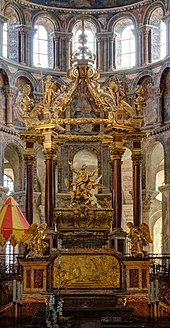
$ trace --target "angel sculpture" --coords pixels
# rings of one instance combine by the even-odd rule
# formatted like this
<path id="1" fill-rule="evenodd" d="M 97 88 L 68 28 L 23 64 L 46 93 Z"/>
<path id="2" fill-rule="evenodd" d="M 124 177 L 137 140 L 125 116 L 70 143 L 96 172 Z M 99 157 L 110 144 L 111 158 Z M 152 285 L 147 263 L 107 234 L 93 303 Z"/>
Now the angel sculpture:
<path id="1" fill-rule="evenodd" d="M 26 245 L 27 247 L 30 251 L 27 255 L 26 258 L 42 258 L 44 253 L 48 247 L 49 246 L 47 242 L 44 241 L 45 237 L 44 230 L 46 229 L 47 225 L 44 223 L 39 225 L 36 223 L 35 223 L 31 225 L 30 226 L 25 235 L 23 236 L 22 241 L 23 245 Z"/>
<path id="2" fill-rule="evenodd" d="M 143 247 L 153 242 L 151 237 L 148 225 L 146 223 L 142 223 L 139 228 L 135 227 L 133 223 L 132 222 L 128 222 L 127 225 L 130 230 L 128 234 L 128 236 L 131 240 L 131 245 L 130 254 L 134 257 L 147 257 L 147 252 L 143 250 Z"/>
<path id="3" fill-rule="evenodd" d="M 65 179 L 65 183 L 68 191 L 71 195 L 72 200 L 71 201 L 71 206 L 83 204 L 87 205 L 96 206 L 99 208 L 101 206 L 97 203 L 97 199 L 93 192 L 94 189 L 102 189 L 103 185 L 99 182 L 102 176 L 95 178 L 94 177 L 96 170 L 94 170 L 91 172 L 87 172 L 86 169 L 87 168 L 86 164 L 82 165 L 82 167 L 81 168 L 77 170 L 73 167 L 72 163 L 69 162 L 70 168 L 72 172 L 76 175 L 71 184 L 70 185 L 68 179 Z"/>

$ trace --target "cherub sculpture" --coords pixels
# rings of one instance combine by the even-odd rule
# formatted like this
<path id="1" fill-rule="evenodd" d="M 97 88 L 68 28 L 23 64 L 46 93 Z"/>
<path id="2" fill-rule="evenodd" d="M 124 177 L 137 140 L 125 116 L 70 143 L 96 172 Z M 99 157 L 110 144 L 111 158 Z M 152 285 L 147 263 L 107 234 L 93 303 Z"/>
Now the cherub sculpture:
<path id="1" fill-rule="evenodd" d="M 128 222 L 127 225 L 130 230 L 129 231 L 128 236 L 131 240 L 131 245 L 130 254 L 134 257 L 147 257 L 148 254 L 147 253 L 143 248 L 150 243 L 152 243 L 152 237 L 151 239 L 149 228 L 147 224 L 146 223 L 142 223 L 139 228 L 135 227 L 133 223 L 132 222 Z"/>
<path id="2" fill-rule="evenodd" d="M 96 178 L 94 176 L 96 172 L 96 169 L 91 172 L 87 172 L 86 169 L 87 168 L 86 164 L 82 165 L 82 167 L 81 168 L 77 170 L 73 167 L 72 163 L 69 162 L 70 168 L 72 172 L 76 175 L 71 184 L 70 185 L 68 179 L 65 179 L 66 186 L 68 191 L 71 195 L 71 206 L 83 204 L 88 205 L 100 207 L 98 203 L 97 204 L 97 199 L 92 190 L 97 189 L 101 189 L 104 187 L 99 182 L 101 178 L 101 176 L 100 176 Z"/>
<path id="3" fill-rule="evenodd" d="M 49 245 L 48 244 L 48 243 L 44 241 L 45 237 L 44 230 L 46 229 L 47 225 L 44 223 L 39 225 L 36 223 L 35 223 L 31 225 L 30 226 L 29 228 L 23 237 L 22 240 L 23 245 L 26 245 L 27 247 L 30 251 L 27 255 L 26 258 L 42 258 L 44 253 L 47 249 Z"/>

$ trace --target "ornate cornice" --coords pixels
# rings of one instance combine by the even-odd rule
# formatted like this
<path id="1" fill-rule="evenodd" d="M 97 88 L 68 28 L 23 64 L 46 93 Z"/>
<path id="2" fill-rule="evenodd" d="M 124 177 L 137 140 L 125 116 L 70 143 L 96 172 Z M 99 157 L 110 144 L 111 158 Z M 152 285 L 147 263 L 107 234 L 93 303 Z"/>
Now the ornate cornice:
<path id="1" fill-rule="evenodd" d="M 154 3 L 152 2 L 157 2 L 157 0 L 145 0 L 128 5 L 111 8 L 101 8 L 89 9 L 83 8 L 85 9 L 71 8 L 65 8 L 61 7 L 47 6 L 33 3 L 29 1 L 23 0 L 16 0 L 16 2 L 27 7 L 29 7 L 35 9 L 39 9 L 47 11 L 55 11 L 60 13 L 73 14 L 78 14 L 83 12 L 85 14 L 98 14 L 117 13 L 126 11 L 131 10 L 137 9 L 143 6 L 144 6 Z"/>

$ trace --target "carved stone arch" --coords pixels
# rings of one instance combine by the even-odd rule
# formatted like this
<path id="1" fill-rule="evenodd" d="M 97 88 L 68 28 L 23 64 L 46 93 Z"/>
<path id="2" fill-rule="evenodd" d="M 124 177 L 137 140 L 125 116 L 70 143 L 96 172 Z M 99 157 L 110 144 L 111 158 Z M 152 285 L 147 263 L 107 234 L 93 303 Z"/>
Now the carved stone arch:
<path id="1" fill-rule="evenodd" d="M 160 164 L 164 158 L 164 149 L 163 144 L 159 141 L 155 141 L 153 144 L 153 140 L 150 144 L 149 143 L 145 152 L 145 164 L 146 170 L 145 185 L 145 189 L 149 190 L 156 191 L 156 175 L 158 171 L 158 168 Z"/>
<path id="2" fill-rule="evenodd" d="M 0 73 L 2 77 L 4 85 L 5 86 L 9 86 L 9 75 L 7 74 L 10 74 L 9 69 L 7 73 L 6 69 L 5 71 L 6 67 L 5 68 L 3 64 L 1 65 L 0 66 Z"/>
<path id="3" fill-rule="evenodd" d="M 163 5 L 162 1 L 158 1 L 149 6 L 147 10 L 145 11 L 144 20 L 143 18 L 144 24 L 149 24 L 150 17 L 154 10 L 158 8 L 161 8 L 163 11 L 163 15 L 165 15 L 165 11 L 166 12 L 164 4 Z"/>
<path id="4" fill-rule="evenodd" d="M 5 70 L 1 68 L 0 69 L 0 110 L 0 121 L 2 124 L 6 124 L 7 116 L 7 103 L 9 87 L 9 79 L 7 74 Z"/>
<path id="5" fill-rule="evenodd" d="M 86 145 L 81 144 L 83 145 L 76 145 L 76 147 L 73 146 L 71 152 L 70 151 L 71 156 L 69 160 L 73 161 L 73 159 L 77 152 L 78 153 L 79 151 L 86 150 L 87 150 L 87 151 L 95 153 L 97 157 L 99 163 L 100 161 L 101 163 L 101 149 L 98 148 L 100 147 L 96 147 L 92 145 L 87 145 L 87 147 L 84 146 Z"/>
<path id="6" fill-rule="evenodd" d="M 137 85 L 142 85 L 144 93 L 145 105 L 143 109 L 143 117 L 144 115 L 143 125 L 144 127 L 148 126 L 152 126 L 154 124 L 160 121 L 159 102 L 159 85 L 156 85 L 156 81 L 154 81 L 153 77 L 151 74 L 148 74 L 141 76 L 140 79 L 139 78 Z"/>
<path id="7" fill-rule="evenodd" d="M 43 20 L 41 21 L 49 20 L 52 25 L 53 29 L 53 30 L 49 32 L 60 31 L 61 31 L 61 24 L 58 18 L 52 13 L 47 12 L 49 11 L 43 11 L 41 12 L 37 12 L 32 18 L 32 22 L 33 26 L 35 25 L 36 21 Z M 45 28 L 48 22 L 45 22 L 45 25 L 44 23 L 42 24 Z M 49 30 L 48 27 L 47 30 Z"/>
<path id="8" fill-rule="evenodd" d="M 170 99 L 169 95 L 170 89 L 170 65 L 169 67 L 167 66 L 164 70 L 161 75 L 160 84 L 160 99 L 162 114 L 161 112 L 162 119 L 162 123 L 165 123 L 170 120 L 170 114 L 169 107 Z"/>
<path id="9" fill-rule="evenodd" d="M 4 144 L 4 148 L 3 151 L 4 155 L 4 159 L 6 159 L 13 171 L 14 177 L 14 192 L 16 192 L 20 191 L 24 189 L 24 166 L 23 157 L 24 149 L 20 143 L 17 140 L 13 139 L 12 141 L 10 140 Z"/>
<path id="10" fill-rule="evenodd" d="M 84 19 L 85 23 L 87 20 L 87 22 L 89 21 L 92 25 L 93 23 L 95 30 L 96 28 L 96 33 L 100 32 L 101 31 L 101 27 L 99 21 L 100 20 L 97 20 L 94 16 L 86 15 L 85 14 Z M 82 14 L 81 16 L 80 14 L 75 17 L 74 17 L 69 21 L 67 29 L 68 29 L 68 32 L 72 33 L 72 31 L 75 25 L 78 21 L 82 22 Z"/>
<path id="11" fill-rule="evenodd" d="M 25 20 L 23 11 L 21 10 L 21 6 L 20 8 L 16 3 L 9 2 L 11 3 L 8 3 L 5 7 L 4 12 L 6 15 L 6 11 L 8 8 L 12 8 L 16 13 L 18 17 L 18 24 L 24 25 L 25 24 Z"/>
<path id="12" fill-rule="evenodd" d="M 162 219 L 162 210 L 160 210 L 162 209 L 158 210 L 154 213 L 153 214 L 152 216 L 151 214 L 150 221 L 150 225 L 149 223 L 151 235 L 153 239 L 153 245 L 151 246 L 152 248 L 152 252 L 155 253 L 155 249 L 154 244 L 156 243 L 154 243 L 157 238 L 156 237 L 158 236 L 155 236 L 154 231 L 155 224 L 159 221 L 158 220 Z M 159 225 L 159 230 L 162 237 L 163 237 L 162 234 L 162 225 Z M 159 251 L 161 254 L 162 250 L 162 245 L 161 243 L 161 247 Z M 160 223 L 162 223 L 161 221 Z"/>
<path id="13" fill-rule="evenodd" d="M 16 85 L 16 82 L 18 78 L 25 78 L 30 81 L 30 85 L 31 84 L 34 91 L 37 91 L 37 82 L 32 74 L 26 71 L 20 70 L 18 71 L 14 74 L 13 81 L 14 79 L 14 85 Z"/>
<path id="14" fill-rule="evenodd" d="M 144 79 L 148 76 L 152 79 L 153 83 L 156 87 L 157 84 L 159 87 L 159 81 L 157 75 L 152 72 L 152 70 L 149 70 L 147 69 L 143 71 L 137 76 L 138 77 L 134 80 L 135 82 L 134 86 L 136 87 L 136 86 L 141 84 Z"/>
<path id="15" fill-rule="evenodd" d="M 24 85 L 28 84 L 31 88 L 31 92 L 30 97 L 33 98 L 33 92 L 36 91 L 36 84 L 35 86 L 36 81 L 33 79 L 31 74 L 24 71 L 19 71 L 14 75 L 15 85 L 13 95 L 13 125 L 17 128 L 21 129 L 25 129 L 25 123 L 23 117 L 24 117 L 24 113 L 23 109 L 21 105 L 21 101 L 23 97 L 23 91 Z M 34 86 L 33 84 L 34 82 Z"/>
<path id="16" fill-rule="evenodd" d="M 114 31 L 115 27 L 115 26 L 120 20 L 125 19 L 126 19 L 126 18 L 131 20 L 134 26 L 134 28 L 137 28 L 138 25 L 137 20 L 135 16 L 128 12 L 129 13 L 121 13 L 121 16 L 120 13 L 115 14 L 108 22 L 107 26 L 107 30 L 110 31 Z"/>

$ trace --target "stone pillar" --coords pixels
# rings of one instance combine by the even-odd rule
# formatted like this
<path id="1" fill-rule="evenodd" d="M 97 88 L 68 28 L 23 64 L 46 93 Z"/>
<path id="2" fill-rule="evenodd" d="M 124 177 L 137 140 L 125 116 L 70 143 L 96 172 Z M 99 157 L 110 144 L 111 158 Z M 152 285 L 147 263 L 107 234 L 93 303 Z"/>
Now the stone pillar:
<path id="1" fill-rule="evenodd" d="M 14 93 L 14 90 L 8 86 L 4 86 L 6 87 L 3 87 L 4 93 L 5 91 L 6 99 L 6 123 L 8 127 L 12 127 L 13 125 L 12 108 L 13 103 L 12 101 Z"/>
<path id="2" fill-rule="evenodd" d="M 2 52 L 3 48 L 2 50 L 3 44 L 3 25 L 7 20 L 8 19 L 4 16 L 0 15 L 0 41 L 1 39 L 0 46 L 0 56 L 2 56 Z"/>
<path id="3" fill-rule="evenodd" d="M 170 183 L 168 183 L 163 186 L 159 187 L 159 191 L 162 192 L 162 253 L 165 254 L 165 253 L 169 254 L 170 252 L 170 219 L 169 221 L 170 215 Z"/>
<path id="4" fill-rule="evenodd" d="M 111 36 L 110 34 L 109 41 L 109 47 L 108 62 L 110 64 L 108 64 L 110 72 L 111 70 L 112 72 L 115 67 L 115 50 L 114 52 L 115 48 L 114 50 L 115 42 L 115 38 L 113 34 Z"/>
<path id="5" fill-rule="evenodd" d="M 24 65 L 26 63 L 25 52 L 25 31 L 24 27 L 23 27 L 19 28 L 19 30 L 20 43 L 19 54 L 19 62 Z"/>
<path id="6" fill-rule="evenodd" d="M 101 41 L 99 36 L 97 39 L 97 69 L 100 70 L 101 68 Z"/>
<path id="7" fill-rule="evenodd" d="M 67 71 L 67 70 L 70 66 L 71 48 L 70 49 L 72 33 L 56 32 L 54 33 L 56 39 L 57 37 L 57 41 L 56 46 L 58 45 L 58 52 L 57 50 L 59 60 L 58 63 L 59 68 L 63 71 Z"/>
<path id="8" fill-rule="evenodd" d="M 33 211 L 34 201 L 33 197 L 34 189 L 34 163 L 35 159 L 34 150 L 34 142 L 32 141 L 26 141 L 26 152 L 24 156 L 24 159 L 26 163 L 26 218 L 30 225 L 31 224 L 33 223 Z"/>
<path id="9" fill-rule="evenodd" d="M 141 149 L 141 145 L 140 141 L 136 141 L 134 142 L 133 143 L 132 157 L 133 167 L 133 211 L 134 225 L 137 227 L 139 227 L 142 222 L 142 175 L 141 168 L 142 158 Z"/>
<path id="10" fill-rule="evenodd" d="M 138 52 L 136 53 L 139 53 L 139 65 L 147 65 L 151 60 L 151 26 L 147 25 L 144 25 L 138 28 L 140 29 L 137 30 L 138 38 Z"/>
<path id="11" fill-rule="evenodd" d="M 51 35 L 51 36 L 53 39 L 53 68 L 57 70 L 59 70 L 59 35 L 55 32 L 54 31 Z"/>
<path id="12" fill-rule="evenodd" d="M 104 32 L 100 33 L 96 33 L 98 49 L 97 57 L 98 69 L 100 68 L 101 71 L 105 71 L 105 72 L 109 71 L 113 69 L 113 47 L 114 33 L 112 32 Z"/>
<path id="13" fill-rule="evenodd" d="M 25 35 L 24 33 L 25 37 L 25 62 L 27 66 L 33 66 L 33 42 L 34 34 L 36 33 L 36 29 L 33 28 L 28 26 L 23 27 L 25 28 Z"/>

